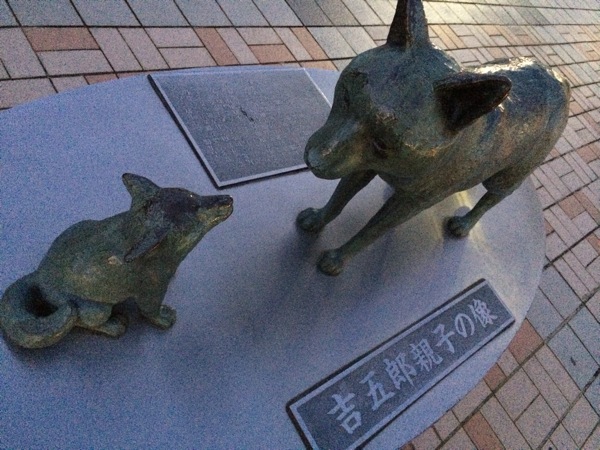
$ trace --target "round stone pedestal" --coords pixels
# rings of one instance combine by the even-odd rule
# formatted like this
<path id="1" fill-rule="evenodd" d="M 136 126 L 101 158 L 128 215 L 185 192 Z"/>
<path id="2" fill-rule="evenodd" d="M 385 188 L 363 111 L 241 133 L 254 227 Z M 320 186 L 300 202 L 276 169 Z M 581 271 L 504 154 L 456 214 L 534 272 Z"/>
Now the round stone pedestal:
<path id="1" fill-rule="evenodd" d="M 514 324 L 474 354 L 403 412 L 369 442 L 371 448 L 397 448 L 435 421 L 475 386 L 506 348 L 526 315 L 538 284 L 543 262 L 544 248 L 542 212 L 530 181 L 483 217 L 467 239 L 447 238 L 442 227 L 445 218 L 476 203 L 484 188 L 456 194 L 389 233 L 353 259 L 339 277 L 326 277 L 315 268 L 319 254 L 346 241 L 376 212 L 390 192 L 383 182 L 375 180 L 350 203 L 345 211 L 317 237 L 300 231 L 294 226 L 297 213 L 306 207 L 324 205 L 336 183 L 320 180 L 305 170 L 217 190 L 146 78 L 138 77 L 92 86 L 15 108 L 0 114 L 0 146 L 2 153 L 0 220 L 2 224 L 0 290 L 36 268 L 52 241 L 66 228 L 79 220 L 104 218 L 127 209 L 131 200 L 120 180 L 122 172 L 140 173 L 161 186 L 183 187 L 203 195 L 226 193 L 234 198 L 234 215 L 207 235 L 182 264 L 170 286 L 165 302 L 177 310 L 178 322 L 167 332 L 151 327 L 130 304 L 130 328 L 119 341 L 76 330 L 53 348 L 27 352 L 0 341 L 0 447 L 107 447 L 300 448 L 303 442 L 285 408 L 290 400 L 414 323 L 481 278 L 489 282 L 515 318 Z M 329 98 L 337 75 L 320 70 L 308 73 Z"/>

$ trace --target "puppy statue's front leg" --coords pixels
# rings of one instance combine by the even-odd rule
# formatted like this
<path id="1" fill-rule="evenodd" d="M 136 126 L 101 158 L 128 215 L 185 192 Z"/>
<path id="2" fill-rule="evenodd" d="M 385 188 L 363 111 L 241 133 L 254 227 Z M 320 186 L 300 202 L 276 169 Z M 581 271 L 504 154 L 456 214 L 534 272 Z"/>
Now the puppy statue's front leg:
<path id="1" fill-rule="evenodd" d="M 138 306 L 142 315 L 143 316 L 154 325 L 163 329 L 168 329 L 176 322 L 176 311 L 168 305 L 162 305 L 163 296 L 160 297 L 148 298 L 147 297 L 137 301 Z"/>
<path id="2" fill-rule="evenodd" d="M 297 217 L 297 223 L 300 228 L 306 231 L 313 232 L 318 232 L 331 221 L 337 217 L 349 201 L 375 177 L 375 172 L 369 171 L 364 171 L 351 174 L 342 178 L 338 184 L 332 196 L 326 205 L 322 209 L 310 208 L 301 211 Z"/>
<path id="3" fill-rule="evenodd" d="M 357 234 L 339 248 L 326 251 L 322 254 L 318 264 L 319 269 L 325 274 L 334 276 L 340 274 L 346 261 L 372 243 L 385 232 L 394 227 L 408 220 L 422 210 L 423 206 L 405 197 L 395 194 L 389 198 L 383 206 Z"/>

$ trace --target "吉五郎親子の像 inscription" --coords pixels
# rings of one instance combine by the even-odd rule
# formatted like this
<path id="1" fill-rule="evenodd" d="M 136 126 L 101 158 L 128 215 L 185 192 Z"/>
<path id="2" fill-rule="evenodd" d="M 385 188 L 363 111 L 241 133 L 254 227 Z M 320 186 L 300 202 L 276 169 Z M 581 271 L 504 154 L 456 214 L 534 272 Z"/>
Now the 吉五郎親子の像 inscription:
<path id="1" fill-rule="evenodd" d="M 352 449 L 367 441 L 470 356 L 514 322 L 514 318 L 486 281 L 481 280 L 462 294 L 384 344 L 368 353 L 336 375 L 312 388 L 289 404 L 289 412 L 306 442 L 313 448 L 337 448 Z"/>

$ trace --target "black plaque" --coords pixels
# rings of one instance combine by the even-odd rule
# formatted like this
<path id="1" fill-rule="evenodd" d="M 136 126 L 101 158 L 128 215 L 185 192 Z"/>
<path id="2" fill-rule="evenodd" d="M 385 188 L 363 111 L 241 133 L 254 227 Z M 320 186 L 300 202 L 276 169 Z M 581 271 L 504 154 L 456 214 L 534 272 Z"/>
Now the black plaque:
<path id="1" fill-rule="evenodd" d="M 325 380 L 305 392 L 288 404 L 288 412 L 307 445 L 312 448 L 327 449 L 353 449 L 365 443 L 458 366 L 514 322 L 513 316 L 486 281 L 481 280 L 427 316 Z"/>
<path id="2" fill-rule="evenodd" d="M 154 74 L 149 76 L 151 81 L 217 186 L 221 187 L 305 168 L 303 154 L 307 138 L 325 122 L 330 109 L 328 101 L 304 69 L 274 70 L 263 70 L 189 73 L 179 74 Z"/>

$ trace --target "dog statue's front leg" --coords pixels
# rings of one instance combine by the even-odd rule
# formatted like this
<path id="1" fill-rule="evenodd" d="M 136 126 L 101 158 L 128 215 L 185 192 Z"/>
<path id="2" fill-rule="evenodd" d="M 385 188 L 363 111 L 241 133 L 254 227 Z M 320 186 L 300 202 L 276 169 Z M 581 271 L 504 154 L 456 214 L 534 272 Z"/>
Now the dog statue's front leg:
<path id="1" fill-rule="evenodd" d="M 344 264 L 353 256 L 372 243 L 385 232 L 394 227 L 408 220 L 419 212 L 424 209 L 422 205 L 409 198 L 394 194 L 386 202 L 383 206 L 358 233 L 342 246 L 336 249 L 325 251 L 322 255 L 318 264 L 319 269 L 325 274 L 335 276 L 342 272 Z"/>
<path id="2" fill-rule="evenodd" d="M 162 304 L 164 294 L 154 296 L 140 297 L 137 301 L 138 306 L 142 315 L 143 316 L 154 325 L 162 329 L 168 329 L 176 322 L 176 312 L 174 309 L 167 305 Z"/>
<path id="3" fill-rule="evenodd" d="M 331 221 L 337 217 L 349 201 L 376 176 L 375 172 L 369 171 L 364 171 L 351 174 L 341 179 L 328 203 L 322 209 L 310 208 L 301 211 L 297 217 L 297 223 L 300 228 L 306 231 L 313 232 L 318 232 Z"/>

